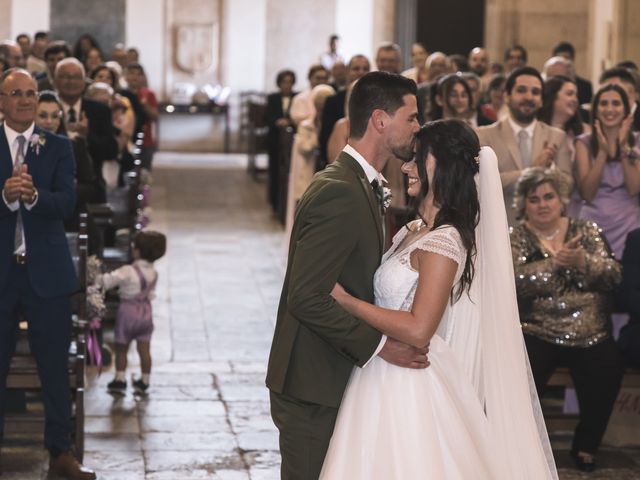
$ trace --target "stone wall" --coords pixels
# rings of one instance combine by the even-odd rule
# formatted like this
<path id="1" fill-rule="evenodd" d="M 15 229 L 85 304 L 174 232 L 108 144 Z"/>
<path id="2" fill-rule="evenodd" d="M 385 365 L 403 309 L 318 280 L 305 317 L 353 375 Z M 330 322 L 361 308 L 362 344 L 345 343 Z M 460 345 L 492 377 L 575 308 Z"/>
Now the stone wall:
<path id="1" fill-rule="evenodd" d="M 529 64 L 540 69 L 550 56 L 553 46 L 561 40 L 569 41 L 576 47 L 576 70 L 584 76 L 590 69 L 591 63 L 588 47 L 591 2 L 584 0 L 486 0 L 485 30 L 486 44 L 492 59 L 502 62 L 505 48 L 510 44 L 519 43 L 527 48 L 529 56 Z"/>
<path id="2" fill-rule="evenodd" d="M 116 43 L 125 41 L 125 0 L 111 0 L 107 2 L 102 0 L 50 0 L 50 30 L 52 38 L 66 40 L 72 48 L 80 34 L 90 33 L 99 43 L 105 54 L 108 55 Z"/>

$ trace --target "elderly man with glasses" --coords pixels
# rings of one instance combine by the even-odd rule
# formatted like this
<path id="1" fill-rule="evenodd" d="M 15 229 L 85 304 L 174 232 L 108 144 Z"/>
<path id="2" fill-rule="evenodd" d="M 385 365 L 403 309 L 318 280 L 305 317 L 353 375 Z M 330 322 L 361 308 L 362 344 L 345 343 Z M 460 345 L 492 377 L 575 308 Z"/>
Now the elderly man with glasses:
<path id="1" fill-rule="evenodd" d="M 15 345 L 19 322 L 23 318 L 27 320 L 31 352 L 36 360 L 42 386 L 45 415 L 45 445 L 50 453 L 50 471 L 69 479 L 78 480 L 96 479 L 95 473 L 79 464 L 71 452 L 71 399 L 67 368 L 68 354 L 71 336 L 71 315 L 70 296 L 79 286 L 64 233 L 63 219 L 73 213 L 75 201 L 74 162 L 70 142 L 66 139 L 43 131 L 34 124 L 37 101 L 36 84 L 26 70 L 15 68 L 7 71 L 0 78 L 0 108 L 5 120 L 0 129 L 0 184 L 3 190 L 0 205 L 0 445 L 2 440 L 7 377 Z"/>

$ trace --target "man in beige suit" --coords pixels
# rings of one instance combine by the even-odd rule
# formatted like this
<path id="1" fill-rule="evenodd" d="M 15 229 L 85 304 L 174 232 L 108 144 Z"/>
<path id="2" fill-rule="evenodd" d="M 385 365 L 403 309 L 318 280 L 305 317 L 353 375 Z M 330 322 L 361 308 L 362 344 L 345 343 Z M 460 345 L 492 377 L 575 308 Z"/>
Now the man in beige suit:
<path id="1" fill-rule="evenodd" d="M 537 114 L 542 105 L 543 80 L 536 69 L 526 66 L 515 69 L 508 77 L 505 87 L 509 116 L 489 126 L 479 128 L 477 132 L 482 146 L 492 146 L 498 159 L 509 224 L 516 224 L 515 211 L 512 207 L 515 184 L 525 168 L 535 166 L 550 168 L 558 168 L 572 179 L 572 157 L 568 146 L 565 132 L 536 119 Z"/>

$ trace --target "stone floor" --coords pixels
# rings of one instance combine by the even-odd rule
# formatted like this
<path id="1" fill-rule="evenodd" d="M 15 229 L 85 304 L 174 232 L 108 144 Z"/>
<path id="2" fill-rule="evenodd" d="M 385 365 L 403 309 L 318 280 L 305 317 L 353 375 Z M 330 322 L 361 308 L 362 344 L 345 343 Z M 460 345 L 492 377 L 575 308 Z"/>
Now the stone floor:
<path id="1" fill-rule="evenodd" d="M 141 400 L 130 393 L 118 400 L 106 393 L 105 386 L 112 377 L 112 371 L 90 376 L 86 402 L 87 415 L 85 463 L 98 471 L 101 480 L 189 480 L 193 479 L 246 480 L 277 479 L 279 462 L 277 434 L 269 416 L 268 397 L 263 380 L 283 274 L 282 231 L 265 206 L 264 185 L 250 180 L 243 170 L 243 156 L 222 157 L 161 155 L 157 160 L 152 193 L 152 226 L 168 235 L 168 254 L 156 263 L 160 276 L 154 308 L 156 327 L 152 347 L 154 363 L 150 396 Z M 53 478 L 46 476 L 46 456 L 41 447 L 41 425 L 14 419 L 8 422 L 6 443 L 2 452 L 3 480 L 23 480 Z M 553 440 L 562 479 L 623 480 L 640 479 L 640 451 L 605 448 L 600 457 L 602 468 L 590 476 L 573 471 L 567 452 L 571 436 L 556 435 Z M 137 362 L 132 349 L 130 371 L 137 373 Z"/>

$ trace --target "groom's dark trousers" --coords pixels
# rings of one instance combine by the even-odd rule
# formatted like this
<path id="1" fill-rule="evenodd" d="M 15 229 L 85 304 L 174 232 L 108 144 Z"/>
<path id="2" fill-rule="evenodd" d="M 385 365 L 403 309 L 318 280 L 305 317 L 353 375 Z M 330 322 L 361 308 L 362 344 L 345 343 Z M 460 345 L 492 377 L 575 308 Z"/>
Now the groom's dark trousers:
<path id="1" fill-rule="evenodd" d="M 280 446 L 282 458 L 281 477 L 287 480 L 316 480 L 320 473 L 345 387 L 354 366 L 363 367 L 372 356 L 381 341 L 380 333 L 349 314 L 336 303 L 329 294 L 337 281 L 353 295 L 368 302 L 373 302 L 373 276 L 380 262 L 383 246 L 383 236 L 380 205 L 362 168 L 354 158 L 343 152 L 334 163 L 315 176 L 311 185 L 300 201 L 295 218 L 291 236 L 287 270 L 281 296 L 266 381 L 271 393 L 271 411 L 273 420 L 280 432 Z"/>

